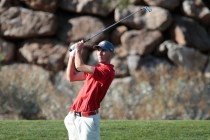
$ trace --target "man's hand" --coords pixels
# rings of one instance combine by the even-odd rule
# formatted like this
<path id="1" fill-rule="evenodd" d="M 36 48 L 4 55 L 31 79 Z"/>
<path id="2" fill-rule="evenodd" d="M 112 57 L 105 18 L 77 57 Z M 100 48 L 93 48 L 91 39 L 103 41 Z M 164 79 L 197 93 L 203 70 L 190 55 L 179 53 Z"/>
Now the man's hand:
<path id="1" fill-rule="evenodd" d="M 78 42 L 77 42 L 75 46 L 75 49 L 78 51 L 82 50 L 84 47 L 84 41 L 82 40 Z"/>
<path id="2" fill-rule="evenodd" d="M 70 55 L 70 56 L 74 57 L 75 55 L 76 48 L 77 50 L 81 50 L 84 46 L 84 42 L 82 41 L 84 40 L 80 41 L 74 44 L 69 47 Z"/>

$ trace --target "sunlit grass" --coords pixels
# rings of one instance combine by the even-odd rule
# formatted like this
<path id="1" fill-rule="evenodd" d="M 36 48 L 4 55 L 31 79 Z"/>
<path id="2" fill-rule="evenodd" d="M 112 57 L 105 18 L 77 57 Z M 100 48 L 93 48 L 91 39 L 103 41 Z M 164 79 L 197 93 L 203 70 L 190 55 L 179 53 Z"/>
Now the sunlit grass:
<path id="1" fill-rule="evenodd" d="M 101 139 L 104 140 L 163 140 L 210 140 L 210 121 L 183 121 L 179 120 L 174 121 L 172 120 L 168 121 L 164 120 L 160 121 L 131 121 L 125 120 L 117 121 L 101 120 Z M 0 121 L 0 139 L 3 140 L 67 140 L 67 132 L 62 120 L 56 121 L 45 121 Z"/>

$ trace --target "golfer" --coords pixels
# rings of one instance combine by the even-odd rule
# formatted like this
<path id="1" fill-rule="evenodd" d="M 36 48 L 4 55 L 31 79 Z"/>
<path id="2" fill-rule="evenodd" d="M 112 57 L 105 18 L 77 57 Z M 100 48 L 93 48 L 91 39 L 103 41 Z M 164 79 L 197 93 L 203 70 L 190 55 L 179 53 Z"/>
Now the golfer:
<path id="1" fill-rule="evenodd" d="M 83 81 L 84 79 L 84 84 L 73 104 L 70 109 L 70 111 L 64 120 L 65 125 L 68 131 L 69 140 L 100 140 L 100 117 L 99 112 L 100 104 L 104 97 L 113 79 L 115 74 L 114 67 L 110 62 L 110 61 L 114 54 L 114 47 L 112 43 L 108 41 L 103 41 L 93 47 L 97 50 L 98 64 L 95 66 L 91 66 L 87 65 L 83 62 L 81 53 L 84 46 L 84 42 L 80 41 L 74 45 L 76 47 L 70 53 L 67 69 L 66 75 L 68 80 L 72 82 L 75 81 Z"/>

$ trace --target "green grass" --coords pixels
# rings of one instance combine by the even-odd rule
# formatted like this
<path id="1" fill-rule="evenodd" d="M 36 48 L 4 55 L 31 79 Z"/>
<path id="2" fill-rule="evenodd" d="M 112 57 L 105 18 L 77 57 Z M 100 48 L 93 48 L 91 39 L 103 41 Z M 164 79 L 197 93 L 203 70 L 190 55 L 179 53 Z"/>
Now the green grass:
<path id="1" fill-rule="evenodd" d="M 210 121 L 168 121 L 164 120 L 160 121 L 116 121 L 103 120 L 101 123 L 101 140 L 210 140 Z M 67 132 L 64 126 L 63 121 L 47 121 L 41 120 L 43 121 L 0 121 L 0 140 L 67 140 Z"/>

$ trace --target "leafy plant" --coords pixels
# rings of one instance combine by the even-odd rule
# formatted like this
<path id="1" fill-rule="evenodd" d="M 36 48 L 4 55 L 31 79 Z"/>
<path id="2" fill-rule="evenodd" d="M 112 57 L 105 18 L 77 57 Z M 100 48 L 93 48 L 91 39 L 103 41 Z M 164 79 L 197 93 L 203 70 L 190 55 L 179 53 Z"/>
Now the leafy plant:
<path id="1" fill-rule="evenodd" d="M 121 0 L 118 7 L 120 11 L 122 10 L 127 6 L 131 4 L 130 0 Z"/>

